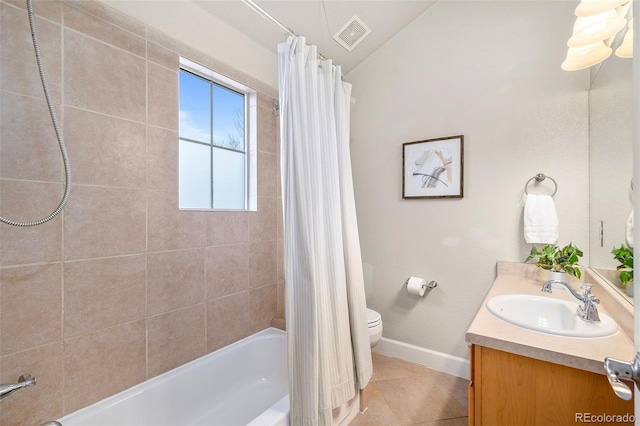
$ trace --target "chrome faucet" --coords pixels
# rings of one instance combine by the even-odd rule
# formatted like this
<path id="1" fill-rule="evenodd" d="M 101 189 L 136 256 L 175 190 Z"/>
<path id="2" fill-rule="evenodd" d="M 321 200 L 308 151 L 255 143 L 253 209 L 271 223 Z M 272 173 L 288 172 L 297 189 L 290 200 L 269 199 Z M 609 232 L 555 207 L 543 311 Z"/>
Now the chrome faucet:
<path id="1" fill-rule="evenodd" d="M 22 374 L 18 379 L 18 383 L 10 384 L 0 384 L 0 401 L 10 396 L 15 392 L 23 388 L 30 386 L 36 385 L 36 378 L 31 376 L 30 374 Z"/>
<path id="2" fill-rule="evenodd" d="M 549 280 L 543 284 L 541 291 L 547 293 L 552 293 L 551 288 L 552 284 L 560 284 L 569 290 L 573 297 L 582 302 L 584 306 L 578 306 L 576 312 L 579 318 L 587 322 L 594 323 L 600 322 L 600 320 L 596 305 L 600 303 L 600 300 L 591 293 L 592 284 L 584 284 L 580 287 L 584 294 L 580 294 L 573 289 L 565 282 L 557 280 Z"/>

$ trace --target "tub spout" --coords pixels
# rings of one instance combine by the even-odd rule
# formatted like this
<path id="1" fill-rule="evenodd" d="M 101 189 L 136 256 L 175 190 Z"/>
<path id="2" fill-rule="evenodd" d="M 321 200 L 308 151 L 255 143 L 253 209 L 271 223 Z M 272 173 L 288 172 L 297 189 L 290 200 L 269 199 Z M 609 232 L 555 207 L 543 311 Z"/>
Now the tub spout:
<path id="1" fill-rule="evenodd" d="M 36 378 L 31 376 L 30 374 L 22 374 L 18 379 L 18 383 L 10 384 L 0 384 L 0 401 L 10 396 L 15 392 L 23 388 L 30 386 L 36 385 Z"/>

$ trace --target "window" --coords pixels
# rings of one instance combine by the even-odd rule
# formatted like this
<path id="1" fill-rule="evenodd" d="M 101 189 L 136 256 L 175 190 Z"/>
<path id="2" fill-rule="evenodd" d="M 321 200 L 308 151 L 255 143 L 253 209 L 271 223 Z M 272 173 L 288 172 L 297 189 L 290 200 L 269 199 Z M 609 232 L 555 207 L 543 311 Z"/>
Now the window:
<path id="1" fill-rule="evenodd" d="M 179 208 L 184 209 L 250 210 L 255 210 L 255 172 L 251 166 L 256 162 L 249 159 L 250 155 L 255 155 L 256 91 L 189 61 L 181 58 L 179 98 Z"/>

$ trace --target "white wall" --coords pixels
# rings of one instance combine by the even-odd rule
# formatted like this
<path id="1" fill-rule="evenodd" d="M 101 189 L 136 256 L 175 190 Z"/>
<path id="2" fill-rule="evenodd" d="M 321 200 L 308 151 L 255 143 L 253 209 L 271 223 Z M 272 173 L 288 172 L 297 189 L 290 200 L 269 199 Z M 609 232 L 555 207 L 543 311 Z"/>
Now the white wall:
<path id="1" fill-rule="evenodd" d="M 201 9 L 191 2 L 183 0 L 99 0 L 104 3 L 155 28 L 176 39 L 190 46 L 275 88 L 278 88 L 277 52 L 276 48 L 270 50 L 265 48 L 228 24 Z"/>
<path id="2" fill-rule="evenodd" d="M 368 290 L 368 305 L 382 313 L 385 337 L 460 357 L 469 357 L 464 334 L 494 280 L 496 260 L 523 261 L 530 249 L 522 235 L 523 185 L 539 171 L 554 177 L 560 186 L 555 197 L 561 224 L 559 245 L 573 242 L 585 251 L 585 263 L 588 258 L 588 71 L 569 73 L 560 69 L 574 21 L 575 2 L 440 1 L 347 76 L 353 84 L 357 102 L 352 111 L 352 153 L 358 218 Z M 465 135 L 464 199 L 406 200 L 401 199 L 401 143 L 459 134 Z M 421 300 L 408 296 L 402 285 L 410 275 L 437 280 L 440 285 Z"/>

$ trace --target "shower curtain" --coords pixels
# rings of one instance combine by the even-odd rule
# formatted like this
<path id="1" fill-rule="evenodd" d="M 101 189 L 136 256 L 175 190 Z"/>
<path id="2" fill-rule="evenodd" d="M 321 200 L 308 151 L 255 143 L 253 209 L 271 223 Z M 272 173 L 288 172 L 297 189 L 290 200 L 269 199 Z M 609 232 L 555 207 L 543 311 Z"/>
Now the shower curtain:
<path id="1" fill-rule="evenodd" d="M 286 297 L 286 319 L 288 343 L 291 425 L 331 425 L 332 410 L 353 398 L 357 388 L 364 389 L 372 374 L 372 363 L 367 324 L 363 274 L 355 208 L 349 147 L 350 102 L 351 85 L 341 80 L 341 69 L 329 60 L 318 60 L 317 47 L 306 45 L 305 37 L 292 37 L 278 46 L 279 61 L 282 195 L 283 196 Z"/>

